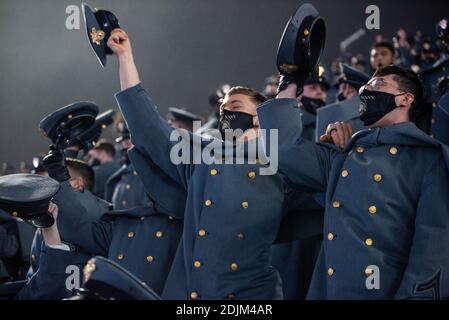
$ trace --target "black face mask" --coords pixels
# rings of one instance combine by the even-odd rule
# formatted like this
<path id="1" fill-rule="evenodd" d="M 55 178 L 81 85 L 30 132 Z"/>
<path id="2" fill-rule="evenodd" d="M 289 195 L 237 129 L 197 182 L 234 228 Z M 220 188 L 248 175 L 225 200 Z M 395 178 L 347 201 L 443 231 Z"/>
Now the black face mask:
<path id="1" fill-rule="evenodd" d="M 249 129 L 253 128 L 253 116 L 247 113 L 242 112 L 230 111 L 223 108 L 219 121 L 219 126 L 218 128 L 221 134 L 223 139 L 225 138 L 225 130 L 230 129 L 234 130 L 236 129 L 240 129 L 244 132 Z"/>
<path id="2" fill-rule="evenodd" d="M 396 94 L 398 95 L 377 91 L 370 91 L 365 89 L 359 94 L 361 102 L 359 109 L 360 119 L 364 124 L 366 126 L 372 125 L 379 120 L 388 113 L 395 109 L 397 106 L 395 102 L 395 97 L 406 93 Z"/>
<path id="3" fill-rule="evenodd" d="M 307 111 L 313 114 L 316 114 L 316 110 L 322 107 L 327 103 L 321 99 L 320 99 L 305 97 L 303 96 L 300 101 L 301 101 L 301 103 Z"/>
<path id="4" fill-rule="evenodd" d="M 337 100 L 338 101 L 342 101 L 346 100 L 346 97 L 342 94 L 344 93 L 340 93 L 339 95 L 338 93 Z"/>

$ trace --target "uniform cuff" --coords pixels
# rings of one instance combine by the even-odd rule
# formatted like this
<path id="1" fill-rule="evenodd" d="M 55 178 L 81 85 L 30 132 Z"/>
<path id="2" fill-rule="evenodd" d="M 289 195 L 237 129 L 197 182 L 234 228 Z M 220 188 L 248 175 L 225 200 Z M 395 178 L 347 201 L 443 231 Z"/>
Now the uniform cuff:
<path id="1" fill-rule="evenodd" d="M 70 247 L 67 244 L 63 243 L 62 244 L 56 245 L 44 244 L 49 248 L 57 250 L 70 251 L 71 251 Z"/>
<path id="2" fill-rule="evenodd" d="M 128 99 L 141 91 L 145 91 L 145 90 L 142 85 L 142 83 L 138 83 L 137 85 L 130 87 L 115 94 L 115 99 L 116 97 L 117 101 L 122 101 L 122 99 Z"/>

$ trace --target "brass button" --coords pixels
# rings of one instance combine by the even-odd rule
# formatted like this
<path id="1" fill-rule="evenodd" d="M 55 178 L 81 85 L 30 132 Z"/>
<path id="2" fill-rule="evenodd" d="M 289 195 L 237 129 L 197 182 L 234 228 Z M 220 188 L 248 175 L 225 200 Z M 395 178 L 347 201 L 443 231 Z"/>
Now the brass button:
<path id="1" fill-rule="evenodd" d="M 215 169 L 211 169 L 210 172 L 211 175 L 213 176 L 217 175 L 218 171 Z"/>
<path id="2" fill-rule="evenodd" d="M 237 236 L 238 241 L 239 240 L 243 240 L 244 238 L 244 234 L 242 233 L 238 233 Z"/>
<path id="3" fill-rule="evenodd" d="M 247 201 L 243 201 L 245 202 L 242 202 L 241 207 L 245 209 L 247 209 L 249 207 L 249 203 Z"/>
<path id="4" fill-rule="evenodd" d="M 206 235 L 206 231 L 204 229 L 200 229 L 198 233 L 198 234 L 200 237 L 204 237 Z"/>
<path id="5" fill-rule="evenodd" d="M 335 273 L 335 270 L 331 267 L 329 267 L 327 271 L 328 275 L 331 276 Z"/>
<path id="6" fill-rule="evenodd" d="M 128 183 L 125 187 L 127 190 L 131 189 L 131 187 Z"/>
<path id="7" fill-rule="evenodd" d="M 124 256 L 123 254 L 119 254 L 117 258 L 119 260 L 123 260 Z"/>
<path id="8" fill-rule="evenodd" d="M 382 179 L 382 175 L 380 174 L 374 174 L 374 175 L 373 177 L 376 182 L 380 182 Z"/>
<path id="9" fill-rule="evenodd" d="M 191 299 L 193 299 L 194 300 L 198 298 L 198 293 L 194 291 L 193 292 L 192 291 L 190 295 Z"/>
<path id="10" fill-rule="evenodd" d="M 343 178 L 344 177 L 347 177 L 349 174 L 348 170 L 343 170 L 341 174 Z"/>
<path id="11" fill-rule="evenodd" d="M 369 238 L 368 237 L 365 241 L 365 244 L 368 246 L 372 246 L 373 244 L 373 239 Z"/>
<path id="12" fill-rule="evenodd" d="M 153 256 L 149 255 L 151 256 L 147 256 L 146 259 L 148 263 L 152 263 L 154 259 Z"/>
<path id="13" fill-rule="evenodd" d="M 169 216 L 168 218 L 169 220 L 173 220 L 175 218 L 173 216 Z"/>
<path id="14" fill-rule="evenodd" d="M 433 117 L 431 120 L 432 125 L 433 124 L 435 123 L 435 119 Z"/>
<path id="15" fill-rule="evenodd" d="M 371 214 L 375 214 L 377 212 L 377 208 L 374 206 L 370 206 L 368 209 L 369 213 Z"/>
<path id="16" fill-rule="evenodd" d="M 128 234 L 128 238 L 133 238 L 135 234 L 134 232 L 129 232 Z"/>
<path id="17" fill-rule="evenodd" d="M 139 218 L 141 219 L 139 220 L 143 220 L 142 221 L 146 218 L 143 216 Z"/>
<path id="18" fill-rule="evenodd" d="M 194 264 L 195 269 L 196 268 L 200 268 L 201 266 L 201 262 L 199 261 L 195 261 Z"/>
<path id="19" fill-rule="evenodd" d="M 341 205 L 339 201 L 337 200 L 332 203 L 333 208 L 339 208 Z"/>
<path id="20" fill-rule="evenodd" d="M 212 205 L 212 201 L 210 199 L 206 199 L 208 200 L 205 200 L 204 204 L 206 205 L 204 206 L 211 206 Z"/>
<path id="21" fill-rule="evenodd" d="M 228 297 L 230 299 L 234 299 L 237 297 L 233 294 L 229 294 Z"/>
<path id="22" fill-rule="evenodd" d="M 365 270 L 365 275 L 368 276 L 372 275 L 374 272 L 375 271 L 371 268 L 367 267 Z"/>
<path id="23" fill-rule="evenodd" d="M 231 263 L 231 269 L 232 271 L 236 271 L 238 268 L 238 267 L 237 263 Z"/>
<path id="24" fill-rule="evenodd" d="M 73 117 L 72 114 L 68 114 L 67 118 L 70 119 L 74 118 Z"/>
<path id="25" fill-rule="evenodd" d="M 157 238 L 161 238 L 163 235 L 163 233 L 161 231 L 157 231 L 155 235 Z"/>
<path id="26" fill-rule="evenodd" d="M 13 211 L 15 212 L 12 212 L 12 216 L 17 217 L 18 216 L 18 212 L 17 211 Z"/>
<path id="27" fill-rule="evenodd" d="M 128 203 L 124 200 L 122 202 L 123 207 L 124 206 Z"/>
<path id="28" fill-rule="evenodd" d="M 364 147 L 358 146 L 356 149 L 357 152 L 359 153 L 363 153 L 364 151 Z"/>
<path id="29" fill-rule="evenodd" d="M 332 233 L 328 233 L 327 237 L 329 241 L 332 241 L 334 238 L 334 234 Z"/>
<path id="30" fill-rule="evenodd" d="M 432 105 L 433 108 L 436 108 L 437 105 L 436 102 L 433 102 Z"/>
<path id="31" fill-rule="evenodd" d="M 395 147 L 391 147 L 389 150 L 390 154 L 395 155 L 398 153 L 398 149 Z"/>
<path id="32" fill-rule="evenodd" d="M 253 171 L 249 171 L 251 172 L 248 172 L 248 177 L 251 179 L 255 179 L 256 175 L 257 174 Z"/>
<path id="33" fill-rule="evenodd" d="M 133 171 L 133 173 L 136 177 L 138 175 L 136 171 Z"/>
<path id="34" fill-rule="evenodd" d="M 36 261 L 36 257 L 33 253 L 31 256 L 32 261 Z"/>

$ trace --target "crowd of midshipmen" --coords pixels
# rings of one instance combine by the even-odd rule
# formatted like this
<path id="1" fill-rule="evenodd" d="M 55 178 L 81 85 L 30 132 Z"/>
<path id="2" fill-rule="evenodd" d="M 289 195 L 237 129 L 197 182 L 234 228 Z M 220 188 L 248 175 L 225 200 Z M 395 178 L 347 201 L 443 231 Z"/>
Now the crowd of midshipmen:
<path id="1" fill-rule="evenodd" d="M 177 284 L 165 282 L 172 261 L 179 253 L 178 246 L 183 228 L 182 209 L 186 198 L 168 190 L 165 199 L 153 199 L 135 169 L 134 163 L 140 161 L 139 155 L 126 152 L 134 146 L 121 112 L 111 112 L 107 114 L 117 139 L 113 142 L 100 137 L 107 125 L 100 125 L 92 136 L 75 140 L 64 150 L 70 178 L 53 201 L 58 204 L 61 218 L 58 222 L 63 241 L 74 245 L 84 252 L 85 258 L 71 262 L 83 266 L 91 256 L 100 255 L 117 262 L 150 286 L 157 293 L 161 295 L 165 288 Z M 412 70 L 420 75 L 426 90 L 424 102 L 431 111 L 420 127 L 427 134 L 445 144 L 449 144 L 449 106 L 446 100 L 440 104 L 449 87 L 449 49 L 437 38 L 427 37 L 420 33 L 411 35 L 400 29 L 392 40 L 376 37 L 376 43 L 365 53 L 345 53 L 328 68 L 320 64 L 318 74 L 307 81 L 297 102 L 301 111 L 304 138 L 316 142 L 326 131 L 327 125 L 336 121 L 351 121 L 355 131 L 364 127 L 357 117 L 359 101 L 358 90 L 368 81 L 375 70 L 394 64 Z M 18 280 L 29 280 L 38 272 L 43 248 L 41 231 L 0 211 L 0 283 Z M 307 294 L 317 258 L 323 239 L 323 231 L 298 240 L 273 245 L 270 252 L 272 264 L 279 272 L 282 280 L 283 298 L 288 299 L 304 299 Z M 192 121 L 202 120 L 201 132 L 218 127 L 219 108 L 226 94 L 234 84 L 222 84 L 209 98 L 210 108 L 201 117 L 181 108 L 171 108 L 166 120 L 174 128 L 181 128 L 192 131 Z M 46 150 L 42 154 L 35 157 L 32 162 L 23 161 L 18 169 L 7 163 L 2 164 L 2 175 L 18 172 L 48 175 L 41 159 Z M 28 288 L 24 287 L 15 297 L 23 299 L 58 299 L 71 296 L 49 288 Z M 275 97 L 279 82 L 279 75 L 273 75 L 266 78 L 262 92 L 268 98 Z M 308 211 L 322 214 L 324 209 L 317 200 Z M 83 229 L 87 222 L 95 237 L 83 236 Z M 222 263 L 229 263 L 231 270 L 237 270 L 241 266 L 231 260 Z M 252 235 L 236 231 L 236 239 L 241 240 Z M 202 269 L 202 260 L 194 260 L 193 268 Z M 208 231 L 201 228 L 198 232 L 200 238 L 206 236 Z M 72 198 L 75 191 L 77 202 L 75 206 L 66 198 Z M 332 240 L 332 233 L 324 233 L 325 240 Z M 153 208 L 159 206 L 159 211 L 167 214 L 154 214 Z M 187 298 L 197 299 L 197 294 L 193 291 Z M 223 252 L 223 260 L 234 254 Z M 229 298 L 239 297 L 237 293 L 229 293 Z M 249 179 L 254 179 L 255 172 L 248 173 Z M 78 225 L 78 228 L 66 228 L 65 225 Z M 206 199 L 206 206 L 213 205 L 212 201 Z M 167 186 L 155 184 L 154 188 L 163 188 Z M 243 207 L 248 206 L 248 202 L 242 202 Z M 80 218 L 81 212 L 88 214 Z M 87 210 L 79 210 L 79 205 Z M 256 297 L 266 297 L 257 293 Z M 218 173 L 210 171 L 211 176 Z"/>

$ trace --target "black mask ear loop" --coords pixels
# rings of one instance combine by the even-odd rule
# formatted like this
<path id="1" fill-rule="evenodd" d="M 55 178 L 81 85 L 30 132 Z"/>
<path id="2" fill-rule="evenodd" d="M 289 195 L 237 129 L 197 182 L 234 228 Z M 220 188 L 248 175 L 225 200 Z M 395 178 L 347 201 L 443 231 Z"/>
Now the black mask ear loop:
<path id="1" fill-rule="evenodd" d="M 404 92 L 402 93 L 394 95 L 393 93 L 394 98 L 395 97 L 397 97 L 408 93 L 409 92 Z M 397 108 L 398 106 L 396 105 L 396 101 L 395 104 Z"/>

